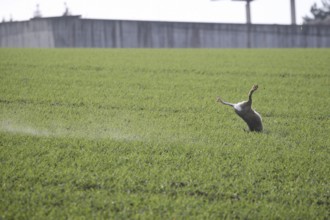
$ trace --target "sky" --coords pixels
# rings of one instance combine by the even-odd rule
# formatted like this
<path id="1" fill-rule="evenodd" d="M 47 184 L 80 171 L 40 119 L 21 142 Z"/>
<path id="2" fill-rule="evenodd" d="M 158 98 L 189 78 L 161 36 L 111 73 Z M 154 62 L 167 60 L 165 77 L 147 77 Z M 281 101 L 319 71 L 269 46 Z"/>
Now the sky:
<path id="1" fill-rule="evenodd" d="M 235 23 L 246 23 L 245 2 L 226 0 L 220 0 L 216 1 L 208 0 L 65 0 L 61 1 L 49 0 L 0 0 L 0 21 L 13 19 L 13 21 L 19 21 L 31 19 L 38 3 L 43 17 L 61 16 L 65 11 L 65 2 L 73 15 L 80 15 L 84 18 L 101 19 L 140 20 L 167 21 L 202 22 Z M 291 24 L 290 4 L 290 0 L 256 0 L 251 3 L 251 17 L 252 23 L 259 24 Z M 310 14 L 310 8 L 315 1 L 321 7 L 321 0 L 295 0 L 296 4 L 296 18 L 297 24 L 302 24 L 302 17 Z"/>

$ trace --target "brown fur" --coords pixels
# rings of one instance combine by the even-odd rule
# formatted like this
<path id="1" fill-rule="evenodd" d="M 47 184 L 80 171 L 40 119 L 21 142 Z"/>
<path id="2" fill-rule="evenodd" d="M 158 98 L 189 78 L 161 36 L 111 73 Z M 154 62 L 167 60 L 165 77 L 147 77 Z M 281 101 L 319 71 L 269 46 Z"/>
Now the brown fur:
<path id="1" fill-rule="evenodd" d="M 235 112 L 246 122 L 251 132 L 252 131 L 261 132 L 263 129 L 261 116 L 256 111 L 252 109 L 252 94 L 258 89 L 258 85 L 254 85 L 250 91 L 248 97 L 248 101 L 244 101 L 236 104 L 229 103 L 224 101 L 219 97 L 217 98 L 217 102 L 219 102 L 225 105 L 228 105 L 234 108 Z"/>

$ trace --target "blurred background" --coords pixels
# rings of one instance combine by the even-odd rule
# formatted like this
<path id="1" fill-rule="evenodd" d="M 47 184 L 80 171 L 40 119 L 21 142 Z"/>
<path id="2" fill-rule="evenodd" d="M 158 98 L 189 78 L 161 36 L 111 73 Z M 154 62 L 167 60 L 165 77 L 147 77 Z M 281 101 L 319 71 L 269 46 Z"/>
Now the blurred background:
<path id="1" fill-rule="evenodd" d="M 202 22 L 241 23 L 246 23 L 245 6 L 246 2 L 242 1 L 220 0 L 216 1 L 206 0 L 113 0 L 100 0 L 96 1 L 88 0 L 69 0 L 65 1 L 44 0 L 40 1 L 32 0 L 0 0 L 0 18 L 7 21 L 11 20 L 16 21 L 27 20 L 33 17 L 37 5 L 39 5 L 39 9 L 43 17 L 50 17 L 62 15 L 66 7 L 69 9 L 72 14 L 80 15 L 84 18 L 111 19 L 136 20 L 173 21 Z M 251 2 L 251 19 L 252 23 L 265 24 L 291 24 L 290 5 L 290 0 L 255 0 Z M 315 3 L 321 6 L 323 0 L 295 0 L 297 24 L 302 24 L 305 15 L 311 16 L 310 10 L 311 6 Z"/>
<path id="2" fill-rule="evenodd" d="M 59 47 L 134 48 L 285 48 L 330 47 L 330 0 L 199 0 L 106 0 L 90 1 L 68 0 L 64 2 L 49 0 L 38 1 L 34 0 L 0 0 L 0 15 L 2 19 L 0 26 L 0 47 L 44 47 L 48 48 Z"/>

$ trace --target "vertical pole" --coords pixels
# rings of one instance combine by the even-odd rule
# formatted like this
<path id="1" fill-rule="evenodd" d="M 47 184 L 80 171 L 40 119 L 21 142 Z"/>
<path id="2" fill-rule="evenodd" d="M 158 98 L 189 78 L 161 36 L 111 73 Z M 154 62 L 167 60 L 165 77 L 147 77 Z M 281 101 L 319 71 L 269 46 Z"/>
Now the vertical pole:
<path id="1" fill-rule="evenodd" d="M 296 13 L 295 4 L 295 0 L 291 0 L 291 23 L 292 25 L 296 25 Z"/>
<path id="2" fill-rule="evenodd" d="M 250 1 L 252 0 L 247 0 L 246 3 L 246 14 L 247 24 L 251 24 L 251 16 L 250 5 Z"/>
<path id="3" fill-rule="evenodd" d="M 250 2 L 253 0 L 246 0 L 246 14 L 247 30 L 247 48 L 251 48 L 251 15 Z"/>

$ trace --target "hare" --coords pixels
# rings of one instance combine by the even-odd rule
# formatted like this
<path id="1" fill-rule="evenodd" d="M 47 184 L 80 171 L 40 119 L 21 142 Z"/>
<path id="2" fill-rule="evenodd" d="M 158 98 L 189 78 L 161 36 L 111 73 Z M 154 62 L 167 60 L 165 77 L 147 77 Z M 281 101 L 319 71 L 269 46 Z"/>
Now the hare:
<path id="1" fill-rule="evenodd" d="M 248 97 L 248 101 L 243 101 L 236 104 L 229 103 L 224 101 L 219 97 L 217 97 L 217 102 L 219 102 L 225 105 L 228 105 L 234 108 L 235 112 L 246 122 L 248 126 L 250 131 L 253 131 L 260 132 L 263 130 L 262 121 L 261 115 L 251 108 L 252 104 L 252 94 L 258 89 L 258 85 L 254 85 L 250 91 Z"/>

